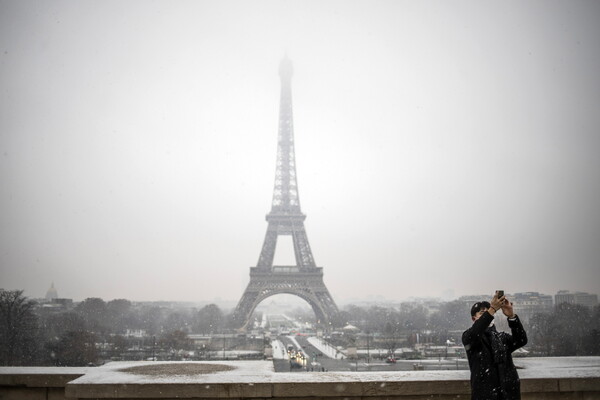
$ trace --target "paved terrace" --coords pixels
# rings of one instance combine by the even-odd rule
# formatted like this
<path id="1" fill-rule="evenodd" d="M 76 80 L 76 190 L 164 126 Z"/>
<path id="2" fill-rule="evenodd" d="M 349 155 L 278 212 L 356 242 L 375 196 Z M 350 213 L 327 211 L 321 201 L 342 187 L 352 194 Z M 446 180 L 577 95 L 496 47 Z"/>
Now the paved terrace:
<path id="1" fill-rule="evenodd" d="M 241 361 L 237 362 L 114 362 L 101 367 L 78 368 L 42 367 L 0 367 L 0 400 L 127 399 L 275 399 L 296 400 L 306 398 L 321 398 L 333 400 L 376 399 L 414 400 L 421 399 L 469 399 L 468 371 L 352 372 L 317 372 L 275 373 L 271 362 L 263 361 Z M 600 357 L 568 357 L 564 358 L 525 358 L 515 360 L 521 375 L 523 400 L 545 400 L 568 399 L 585 400 L 600 399 Z"/>

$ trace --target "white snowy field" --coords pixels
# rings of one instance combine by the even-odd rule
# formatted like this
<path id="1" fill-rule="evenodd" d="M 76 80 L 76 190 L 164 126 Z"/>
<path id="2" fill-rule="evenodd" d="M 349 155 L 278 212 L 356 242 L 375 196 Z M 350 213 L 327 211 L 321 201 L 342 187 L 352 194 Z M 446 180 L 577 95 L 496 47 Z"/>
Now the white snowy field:
<path id="1" fill-rule="evenodd" d="M 469 371 L 418 371 L 370 372 L 328 372 L 316 374 L 274 373 L 272 362 L 264 361 L 176 362 L 141 362 L 112 362 L 100 367 L 71 368 L 65 367 L 0 367 L 0 377 L 4 376 L 8 379 L 15 379 L 19 376 L 42 376 L 50 374 L 80 373 L 84 375 L 72 383 L 90 384 L 169 383 L 194 384 L 221 383 L 249 383 L 253 384 L 281 382 L 368 382 L 375 381 L 384 382 L 443 380 L 468 380 Z M 514 361 L 520 369 L 518 374 L 523 379 L 600 378 L 600 357 L 553 357 L 549 358 L 521 358 Z M 214 374 L 184 375 L 169 373 L 157 376 L 146 376 L 123 372 L 124 369 L 136 366 L 152 365 L 153 366 L 196 364 L 215 364 L 232 366 L 231 370 Z"/>
<path id="2" fill-rule="evenodd" d="M 467 380 L 469 375 L 468 370 L 446 371 L 340 372 L 328 372 L 316 374 L 274 373 L 272 361 L 221 361 L 217 362 L 190 362 L 194 363 L 229 365 L 233 370 L 218 373 L 186 376 L 171 373 L 158 376 L 147 376 L 125 373 L 123 369 L 135 366 L 169 364 L 183 364 L 179 362 L 112 362 L 100 367 L 85 369 L 84 375 L 73 383 L 110 383 L 114 384 L 135 383 L 240 383 L 249 382 L 254 384 L 280 382 L 329 382 L 333 380 L 337 382 L 363 382 L 378 381 L 382 382 L 444 380 Z M 521 379 L 551 379 L 574 378 L 600 378 L 600 357 L 559 357 L 555 358 L 521 358 L 516 363 L 520 368 L 519 373 Z M 0 367 L 0 375 L 26 374 L 31 375 L 57 373 L 64 370 L 64 367 Z"/>
<path id="3" fill-rule="evenodd" d="M 289 359 L 286 349 L 282 342 L 278 340 L 273 340 L 271 343 L 272 348 L 273 352 L 273 358 L 276 359 L 282 359 L 286 360 Z"/>
<path id="4" fill-rule="evenodd" d="M 324 355 L 330 358 L 337 359 L 342 359 L 347 358 L 346 354 L 336 348 L 325 341 L 319 338 L 315 337 L 310 337 L 307 339 L 309 343 L 319 350 Z"/>

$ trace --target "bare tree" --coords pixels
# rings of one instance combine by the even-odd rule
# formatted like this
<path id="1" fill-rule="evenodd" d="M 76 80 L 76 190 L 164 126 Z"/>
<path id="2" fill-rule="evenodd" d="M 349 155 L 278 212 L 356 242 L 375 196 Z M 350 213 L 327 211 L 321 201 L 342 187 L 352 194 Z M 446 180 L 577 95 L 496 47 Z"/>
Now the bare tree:
<path id="1" fill-rule="evenodd" d="M 194 332 L 206 334 L 211 333 L 215 333 L 221 331 L 225 322 L 223 313 L 217 305 L 213 304 L 208 304 L 198 311 L 196 315 L 196 320 L 194 326 Z"/>
<path id="2" fill-rule="evenodd" d="M 33 311 L 34 303 L 25 297 L 22 290 L 8 291 L 4 290 L 0 290 L 0 365 L 30 365 L 34 363 L 37 353 L 37 344 L 38 324 L 37 317 Z"/>
<path id="3" fill-rule="evenodd" d="M 84 320 L 86 325 L 86 330 L 96 333 L 108 331 L 108 326 L 107 304 L 100 298 L 86 298 L 85 300 L 78 304 L 75 310 Z"/>
<path id="4" fill-rule="evenodd" d="M 97 362 L 98 354 L 95 345 L 97 338 L 95 334 L 85 331 L 69 331 L 62 335 L 57 342 L 48 344 L 49 350 L 52 352 L 55 365 L 62 366 L 79 366 L 92 365 Z"/>

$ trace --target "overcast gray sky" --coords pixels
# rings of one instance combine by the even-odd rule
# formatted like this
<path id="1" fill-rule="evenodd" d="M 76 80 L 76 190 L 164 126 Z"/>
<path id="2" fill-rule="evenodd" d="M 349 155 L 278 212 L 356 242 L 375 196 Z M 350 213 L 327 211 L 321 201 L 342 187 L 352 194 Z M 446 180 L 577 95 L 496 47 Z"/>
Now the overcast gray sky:
<path id="1" fill-rule="evenodd" d="M 307 233 L 317 264 L 324 267 L 325 282 L 336 301 L 382 295 L 395 301 L 412 296 L 446 296 L 479 293 L 537 291 L 553 295 L 559 288 L 600 293 L 600 2 L 592 1 L 278 1 L 0 1 L 0 288 L 25 290 L 26 296 L 42 297 L 53 281 L 61 297 L 148 300 L 238 300 L 248 281 L 249 266 L 256 265 L 266 230 L 274 181 L 279 99 L 278 63 L 286 52 L 294 63 L 293 94 L 299 188 Z M 277 261 L 291 264 L 290 241 L 278 246 Z"/>

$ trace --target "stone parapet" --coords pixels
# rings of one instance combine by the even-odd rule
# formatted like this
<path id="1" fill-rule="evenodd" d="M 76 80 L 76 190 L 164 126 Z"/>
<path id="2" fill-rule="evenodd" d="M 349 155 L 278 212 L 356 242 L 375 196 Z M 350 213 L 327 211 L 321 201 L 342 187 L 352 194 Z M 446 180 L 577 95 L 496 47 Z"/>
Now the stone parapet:
<path id="1" fill-rule="evenodd" d="M 237 361 L 228 362 L 118 362 L 95 368 L 0 368 L 0 400 L 113 399 L 275 399 L 296 400 L 310 398 L 320 398 L 332 400 L 377 399 L 389 399 L 402 400 L 433 399 L 442 400 L 470 398 L 469 371 L 329 372 L 314 372 L 275 373 L 271 362 L 261 361 Z M 600 399 L 600 357 L 519 359 L 522 400 L 545 400 L 568 399 L 585 400 Z"/>
<path id="2" fill-rule="evenodd" d="M 65 388 L 68 383 L 84 375 L 91 368 L 59 367 L 0 367 L 0 400 L 61 400 L 65 399 Z"/>

